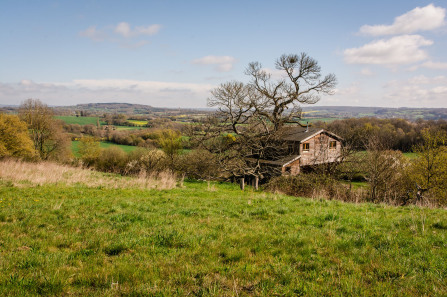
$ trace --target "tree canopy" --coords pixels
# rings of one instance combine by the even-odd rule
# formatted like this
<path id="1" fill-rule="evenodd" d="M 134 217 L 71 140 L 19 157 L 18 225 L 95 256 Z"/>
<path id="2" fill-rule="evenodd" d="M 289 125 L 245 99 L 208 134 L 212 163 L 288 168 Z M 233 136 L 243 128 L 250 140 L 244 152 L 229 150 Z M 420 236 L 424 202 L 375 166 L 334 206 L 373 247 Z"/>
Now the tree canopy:
<path id="1" fill-rule="evenodd" d="M 316 60 L 310 57 L 305 52 L 298 55 L 294 54 L 284 55 L 277 59 L 275 65 L 280 74 L 280 78 L 275 78 L 258 62 L 251 62 L 244 73 L 251 79 L 248 83 L 233 81 L 222 84 L 211 92 L 213 96 L 208 101 L 209 106 L 218 108 L 218 115 L 227 123 L 236 134 L 242 134 L 244 130 L 239 128 L 239 124 L 256 123 L 267 133 L 278 131 L 285 123 L 297 123 L 301 116 L 301 104 L 313 104 L 319 101 L 322 94 L 332 94 L 337 82 L 335 75 L 330 73 L 322 78 L 321 69 Z"/>
<path id="2" fill-rule="evenodd" d="M 15 115 L 0 114 L 0 158 L 5 157 L 15 157 L 32 158 L 36 156 L 36 153 L 34 149 L 33 144 L 28 134 L 28 131 L 26 123 L 22 121 Z"/>

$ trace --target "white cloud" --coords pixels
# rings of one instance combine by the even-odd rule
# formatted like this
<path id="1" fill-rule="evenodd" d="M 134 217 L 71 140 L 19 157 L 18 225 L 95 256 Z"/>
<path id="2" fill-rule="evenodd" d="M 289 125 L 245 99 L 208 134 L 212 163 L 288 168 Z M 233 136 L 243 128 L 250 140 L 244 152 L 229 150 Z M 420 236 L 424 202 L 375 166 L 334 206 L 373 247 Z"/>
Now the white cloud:
<path id="1" fill-rule="evenodd" d="M 149 35 L 149 36 L 157 34 L 160 30 L 161 29 L 161 25 L 157 24 L 150 25 L 145 27 L 144 26 L 140 26 L 136 27 L 133 31 L 129 23 L 125 22 L 121 22 L 115 27 L 114 32 L 126 38 L 133 37 L 141 35 Z"/>
<path id="2" fill-rule="evenodd" d="M 115 28 L 114 32 L 127 38 L 128 37 L 130 37 L 131 33 L 130 25 L 129 24 L 125 22 L 120 22 Z"/>
<path id="3" fill-rule="evenodd" d="M 201 107 L 206 107 L 206 100 L 209 96 L 210 90 L 216 86 L 209 84 L 200 84 L 167 82 L 110 79 L 104 79 L 100 80 L 75 80 L 63 83 L 37 83 L 30 80 L 22 80 L 21 82 L 13 84 L 4 84 L 0 83 L 0 104 L 19 104 L 28 98 L 37 98 L 50 105 L 65 105 L 94 102 L 124 102 L 145 104 L 162 107 L 182 107 L 186 108 Z"/>
<path id="4" fill-rule="evenodd" d="M 133 29 L 129 23 L 125 22 L 121 22 L 114 26 L 109 26 L 101 30 L 97 29 L 96 26 L 91 26 L 85 30 L 78 33 L 80 36 L 89 38 L 94 41 L 104 41 L 117 42 L 124 45 L 124 47 L 134 48 L 139 47 L 143 45 L 149 42 L 144 40 L 134 43 L 128 43 L 127 41 L 123 42 L 123 37 L 126 41 L 130 38 L 134 38 L 144 36 L 150 36 L 154 35 L 158 33 L 162 27 L 160 24 L 155 24 L 147 26 L 138 26 Z M 115 34 L 122 38 L 111 38 Z"/>
<path id="5" fill-rule="evenodd" d="M 105 38 L 106 37 L 104 33 L 96 29 L 96 26 L 91 26 L 85 30 L 80 32 L 79 34 L 80 36 L 89 38 L 94 41 L 103 41 Z"/>
<path id="6" fill-rule="evenodd" d="M 159 24 L 155 24 L 145 27 L 136 27 L 136 29 L 135 29 L 138 34 L 147 35 L 153 35 L 157 34 L 160 30 L 162 26 Z"/>
<path id="7" fill-rule="evenodd" d="M 408 71 L 415 71 L 421 68 L 423 68 L 435 70 L 446 70 L 447 68 L 447 63 L 428 61 L 421 64 L 412 66 L 408 68 Z"/>
<path id="8" fill-rule="evenodd" d="M 447 63 L 438 62 L 428 61 L 424 63 L 420 66 L 422 67 L 430 69 L 443 70 L 447 69 Z"/>
<path id="9" fill-rule="evenodd" d="M 358 94 L 360 90 L 359 85 L 356 83 L 354 83 L 347 87 L 335 89 L 335 95 L 339 96 L 354 95 L 358 95 Z"/>
<path id="10" fill-rule="evenodd" d="M 192 61 L 193 64 L 204 65 L 215 65 L 216 70 L 222 72 L 226 72 L 230 71 L 233 67 L 233 65 L 236 61 L 237 60 L 233 57 L 229 56 L 216 56 L 211 55 L 196 59 Z"/>
<path id="11" fill-rule="evenodd" d="M 419 35 L 402 35 L 387 39 L 376 40 L 358 48 L 345 49 L 344 54 L 345 61 L 350 64 L 377 64 L 388 65 L 409 64 L 421 61 L 428 58 L 428 54 L 419 47 L 432 45 L 433 41 L 426 39 Z"/>
<path id="12" fill-rule="evenodd" d="M 362 91 L 362 85 L 358 82 L 355 81 L 347 85 L 343 85 L 336 88 L 333 95 L 323 95 L 321 100 L 316 104 L 322 106 L 334 105 L 341 106 L 352 106 L 363 105 L 367 104 L 368 98 Z"/>
<path id="13" fill-rule="evenodd" d="M 360 74 L 364 76 L 373 76 L 374 74 L 374 73 L 371 69 L 367 68 L 363 68 L 362 70 L 361 68 Z"/>
<path id="14" fill-rule="evenodd" d="M 398 106 L 431 107 L 446 107 L 447 87 L 445 86 L 447 83 L 447 77 L 443 76 L 431 77 L 421 76 L 417 76 L 409 79 L 400 81 L 396 80 L 387 83 L 384 87 L 385 92 L 384 99 L 388 101 L 389 103 Z"/>
<path id="15" fill-rule="evenodd" d="M 435 7 L 432 3 L 424 7 L 417 7 L 410 11 L 400 16 L 396 17 L 392 25 L 365 25 L 360 28 L 360 32 L 364 34 L 375 36 L 387 35 L 410 34 L 416 32 L 437 29 L 445 24 L 445 20 L 446 10 L 441 7 Z"/>
<path id="16" fill-rule="evenodd" d="M 440 84 L 447 84 L 447 77 L 445 76 L 428 77 L 423 75 L 419 75 L 411 78 L 407 80 L 409 84 L 417 85 L 421 85 Z"/>

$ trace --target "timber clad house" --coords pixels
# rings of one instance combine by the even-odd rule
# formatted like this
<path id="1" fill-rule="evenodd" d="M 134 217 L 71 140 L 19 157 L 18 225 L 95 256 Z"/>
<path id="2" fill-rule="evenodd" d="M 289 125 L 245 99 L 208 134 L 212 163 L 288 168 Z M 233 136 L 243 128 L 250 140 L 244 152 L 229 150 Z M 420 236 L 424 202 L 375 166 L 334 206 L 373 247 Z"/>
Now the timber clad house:
<path id="1" fill-rule="evenodd" d="M 320 128 L 306 127 L 298 127 L 292 127 L 288 128 L 282 133 L 281 138 L 282 143 L 287 146 L 287 155 L 275 160 L 258 160 L 261 165 L 273 169 L 277 174 L 286 175 L 298 175 L 304 168 L 324 164 L 336 162 L 340 160 L 342 144 L 342 138 L 330 132 Z"/>

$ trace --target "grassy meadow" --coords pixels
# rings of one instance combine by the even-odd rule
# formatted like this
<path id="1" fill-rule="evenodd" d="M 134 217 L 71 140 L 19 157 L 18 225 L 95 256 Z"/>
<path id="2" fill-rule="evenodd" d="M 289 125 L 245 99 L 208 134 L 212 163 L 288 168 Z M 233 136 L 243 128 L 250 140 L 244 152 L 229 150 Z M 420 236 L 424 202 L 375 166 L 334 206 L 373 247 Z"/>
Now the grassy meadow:
<path id="1" fill-rule="evenodd" d="M 130 186 L 112 187 L 113 183 L 123 184 L 118 178 L 111 184 L 98 185 L 87 182 L 68 183 L 62 180 L 36 184 L 22 177 L 21 181 L 5 173 L 0 179 L 0 296 L 66 295 L 89 296 L 335 296 L 447 296 L 447 210 L 366 204 L 349 204 L 336 201 L 313 200 L 251 190 L 240 191 L 236 185 L 188 181 L 166 190 L 147 189 Z"/>
<path id="2" fill-rule="evenodd" d="M 98 117 L 85 117 L 67 116 L 55 116 L 55 118 L 63 121 L 67 124 L 71 124 L 88 125 L 88 124 L 95 125 L 96 127 L 97 123 Z M 100 125 L 104 125 L 106 123 L 100 120 Z"/>
<path id="3" fill-rule="evenodd" d="M 123 145 L 107 142 L 100 142 L 100 146 L 103 148 L 107 148 L 115 146 L 120 148 L 127 153 L 128 153 L 136 149 L 137 147 L 135 146 Z M 75 156 L 79 156 L 79 141 L 72 141 L 71 144 L 71 149 L 73 153 Z"/>

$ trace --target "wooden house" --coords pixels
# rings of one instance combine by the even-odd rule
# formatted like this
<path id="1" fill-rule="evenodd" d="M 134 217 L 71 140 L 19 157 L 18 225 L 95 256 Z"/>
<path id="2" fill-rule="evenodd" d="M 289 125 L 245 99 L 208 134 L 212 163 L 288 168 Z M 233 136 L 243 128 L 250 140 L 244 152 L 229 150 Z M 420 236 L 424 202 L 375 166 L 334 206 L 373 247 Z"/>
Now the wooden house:
<path id="1" fill-rule="evenodd" d="M 297 126 L 285 128 L 282 132 L 280 138 L 282 146 L 286 146 L 285 153 L 275 159 L 261 160 L 257 160 L 261 166 L 272 168 L 276 174 L 289 175 L 297 175 L 306 167 L 314 166 L 323 164 L 336 162 L 340 160 L 342 144 L 342 139 L 338 136 L 326 130 L 319 128 Z"/>

